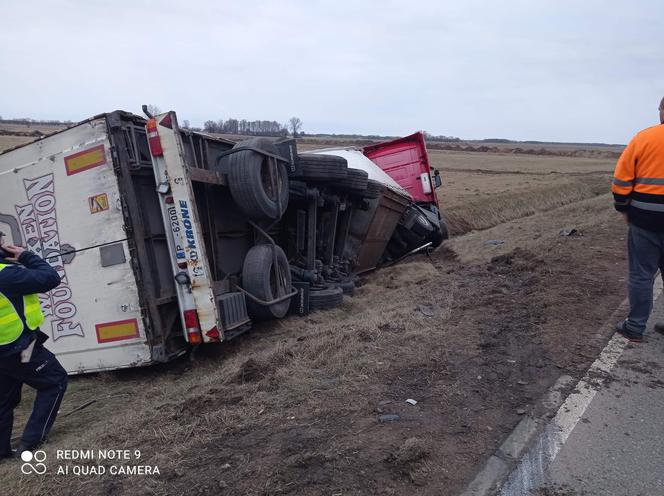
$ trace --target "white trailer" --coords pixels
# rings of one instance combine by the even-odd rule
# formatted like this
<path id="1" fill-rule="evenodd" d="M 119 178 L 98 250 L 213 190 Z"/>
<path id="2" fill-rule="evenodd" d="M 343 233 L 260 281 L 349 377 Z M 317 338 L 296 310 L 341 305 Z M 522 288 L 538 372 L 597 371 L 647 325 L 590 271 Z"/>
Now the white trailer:
<path id="1" fill-rule="evenodd" d="M 70 374 L 132 367 L 167 361 L 185 352 L 189 336 L 182 330 L 189 325 L 194 344 L 200 342 L 191 328 L 202 325 L 214 328 L 215 313 L 210 294 L 203 296 L 204 270 L 188 265 L 190 276 L 195 282 L 194 298 L 198 304 L 197 308 L 188 291 L 174 282 L 170 267 L 177 268 L 178 255 L 172 234 L 186 211 L 184 206 L 189 202 L 187 184 L 174 185 L 175 204 L 166 207 L 163 215 L 155 184 L 155 173 L 143 118 L 119 111 L 100 115 L 26 145 L 19 146 L 0 154 L 0 227 L 6 242 L 22 245 L 46 259 L 60 273 L 62 284 L 41 298 L 45 319 L 42 330 L 50 336 L 49 346 Z M 193 135 L 190 146 L 199 146 L 205 139 L 205 148 L 222 152 L 232 147 L 231 141 Z M 181 137 L 166 136 L 168 153 L 184 153 Z M 194 211 L 191 219 L 186 219 L 189 233 L 196 232 Z M 190 245 L 185 245 L 186 257 L 191 261 L 194 252 Z M 201 268 L 206 257 L 200 254 Z M 172 164 L 183 164 L 178 158 Z"/>
<path id="2" fill-rule="evenodd" d="M 179 128 L 175 112 L 144 118 L 120 111 L 99 115 L 41 139 L 0 153 L 0 226 L 5 242 L 21 245 L 46 259 L 61 275 L 62 284 L 41 298 L 46 319 L 41 329 L 51 337 L 49 346 L 70 374 L 134 367 L 172 360 L 193 346 L 227 340 L 249 329 L 253 319 L 283 318 L 288 312 L 302 313 L 341 305 L 344 292 L 352 292 L 356 275 L 413 250 L 435 245 L 436 227 L 423 216 L 409 193 L 358 152 L 343 150 L 298 155 L 294 139 L 254 138 L 238 143 Z M 391 170 L 400 167 L 390 161 Z"/>

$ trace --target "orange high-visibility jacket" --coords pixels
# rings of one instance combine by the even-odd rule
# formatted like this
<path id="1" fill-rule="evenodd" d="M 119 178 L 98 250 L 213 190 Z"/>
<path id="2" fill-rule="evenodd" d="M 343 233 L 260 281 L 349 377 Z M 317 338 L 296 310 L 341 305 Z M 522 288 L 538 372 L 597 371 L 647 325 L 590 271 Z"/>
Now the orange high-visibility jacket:
<path id="1" fill-rule="evenodd" d="M 627 212 L 631 223 L 643 228 L 656 231 L 664 231 L 664 123 L 644 130 L 637 134 L 623 152 L 616 166 L 612 186 L 616 211 Z"/>

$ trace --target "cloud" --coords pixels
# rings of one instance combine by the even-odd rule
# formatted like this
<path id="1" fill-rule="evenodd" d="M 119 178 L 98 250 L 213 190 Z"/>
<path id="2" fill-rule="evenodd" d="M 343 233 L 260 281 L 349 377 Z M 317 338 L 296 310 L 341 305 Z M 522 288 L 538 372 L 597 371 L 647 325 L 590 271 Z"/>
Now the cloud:
<path id="1" fill-rule="evenodd" d="M 139 113 L 141 103 L 154 103 L 198 124 L 209 118 L 287 119 L 294 114 L 302 118 L 306 131 L 402 134 L 418 129 L 456 136 L 575 141 L 625 142 L 638 129 L 655 123 L 657 103 L 664 93 L 663 12 L 656 1 L 574 2 L 568 0 L 432 2 L 294 1 L 176 1 L 118 0 L 114 2 L 59 0 L 48 2 L 28 1 L 5 5 L 0 23 L 0 63 L 4 69 L 0 84 L 0 115 L 78 120 L 116 107 Z"/>

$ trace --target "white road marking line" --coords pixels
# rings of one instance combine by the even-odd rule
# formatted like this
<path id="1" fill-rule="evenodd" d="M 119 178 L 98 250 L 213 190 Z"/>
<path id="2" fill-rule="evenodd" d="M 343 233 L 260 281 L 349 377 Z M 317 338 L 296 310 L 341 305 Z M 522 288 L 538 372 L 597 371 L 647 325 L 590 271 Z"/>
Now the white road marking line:
<path id="1" fill-rule="evenodd" d="M 592 365 L 584 377 L 578 383 L 574 391 L 561 406 L 554 417 L 534 444 L 520 461 L 500 491 L 500 496 L 529 496 L 531 490 L 536 488 L 543 483 L 547 468 L 554 460 L 594 398 L 599 388 L 604 382 L 604 378 L 616 365 L 628 343 L 626 339 L 619 335 L 615 334 Z M 653 300 L 655 302 L 662 292 L 663 286 L 661 277 L 657 277 L 654 285 Z"/>

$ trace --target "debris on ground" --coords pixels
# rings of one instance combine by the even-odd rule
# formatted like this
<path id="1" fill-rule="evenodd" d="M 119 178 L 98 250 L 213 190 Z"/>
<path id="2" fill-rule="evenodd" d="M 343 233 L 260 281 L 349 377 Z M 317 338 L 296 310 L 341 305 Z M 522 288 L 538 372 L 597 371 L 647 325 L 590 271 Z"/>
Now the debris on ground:
<path id="1" fill-rule="evenodd" d="M 564 228 L 559 231 L 559 235 L 562 236 L 582 236 L 582 233 L 578 230 L 574 228 Z"/>
<path id="2" fill-rule="evenodd" d="M 440 311 L 440 307 L 437 305 L 419 305 L 418 308 L 420 312 L 424 315 L 428 317 L 433 317 L 437 315 Z"/>
<path id="3" fill-rule="evenodd" d="M 393 422 L 398 421 L 402 418 L 397 414 L 383 414 L 385 415 L 380 415 L 378 418 L 379 422 L 383 423 L 388 422 Z"/>

